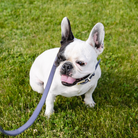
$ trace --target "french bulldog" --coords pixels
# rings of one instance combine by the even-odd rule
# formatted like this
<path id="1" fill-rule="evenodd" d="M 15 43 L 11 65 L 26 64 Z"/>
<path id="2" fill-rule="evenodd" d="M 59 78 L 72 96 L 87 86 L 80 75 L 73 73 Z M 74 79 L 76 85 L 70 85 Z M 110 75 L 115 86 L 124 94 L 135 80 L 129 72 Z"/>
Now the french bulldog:
<path id="1" fill-rule="evenodd" d="M 102 53 L 104 49 L 104 37 L 105 33 L 104 31 L 104 27 L 102 23 L 98 23 L 93 27 L 87 40 L 85 41 L 75 38 L 72 32 L 70 22 L 68 18 L 64 17 L 61 23 L 61 32 L 62 36 L 61 39 L 61 47 L 59 48 L 55 48 L 48 50 L 47 50 L 38 56 L 35 60 L 30 70 L 30 84 L 33 90 L 39 93 L 43 93 L 48 80 L 49 74 L 51 70 L 53 64 L 55 61 L 56 66 L 57 66 L 53 80 L 50 90 L 46 99 L 46 107 L 45 114 L 48 118 L 54 111 L 54 104 L 55 98 L 57 95 L 61 95 L 66 97 L 79 96 L 85 94 L 85 96 L 84 100 L 85 104 L 91 107 L 95 107 L 95 103 L 92 97 L 92 94 L 97 86 L 98 80 L 101 76 L 101 71 L 100 67 L 97 63 L 98 62 L 97 59 L 98 55 Z"/>

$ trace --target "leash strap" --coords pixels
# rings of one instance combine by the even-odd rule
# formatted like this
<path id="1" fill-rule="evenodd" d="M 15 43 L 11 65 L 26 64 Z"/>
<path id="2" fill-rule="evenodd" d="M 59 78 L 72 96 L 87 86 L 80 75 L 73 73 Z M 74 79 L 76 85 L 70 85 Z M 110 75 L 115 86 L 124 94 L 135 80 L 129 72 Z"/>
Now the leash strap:
<path id="1" fill-rule="evenodd" d="M 96 70 L 101 60 L 100 58 L 95 67 L 95 71 Z"/>
<path id="2" fill-rule="evenodd" d="M 49 76 L 48 81 L 43 94 L 40 101 L 35 110 L 30 118 L 24 125 L 19 128 L 15 130 L 9 131 L 5 130 L 4 131 L 0 125 L 0 132 L 2 132 L 4 134 L 12 136 L 15 136 L 21 133 L 31 126 L 36 119 L 40 112 L 42 108 L 42 107 L 44 104 L 49 91 L 50 87 L 51 86 L 54 75 L 56 69 L 56 65 L 54 64 L 53 63 L 52 69 Z"/>

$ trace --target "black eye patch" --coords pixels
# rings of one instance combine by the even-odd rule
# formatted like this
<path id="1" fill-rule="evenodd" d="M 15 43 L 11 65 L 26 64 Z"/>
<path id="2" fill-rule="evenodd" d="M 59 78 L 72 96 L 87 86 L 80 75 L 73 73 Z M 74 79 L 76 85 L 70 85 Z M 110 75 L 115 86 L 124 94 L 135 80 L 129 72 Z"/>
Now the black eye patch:
<path id="1" fill-rule="evenodd" d="M 60 55 L 58 57 L 59 62 L 60 60 L 61 62 L 66 60 L 66 58 L 64 56 Z"/>
<path id="2" fill-rule="evenodd" d="M 57 55 L 57 60 L 55 62 L 56 66 L 59 66 L 60 63 L 66 60 L 66 58 L 64 57 L 62 52 L 59 52 Z"/>
<path id="3" fill-rule="evenodd" d="M 63 55 L 64 52 L 67 46 L 72 42 L 74 41 L 72 40 L 68 41 L 67 41 L 63 43 L 64 42 L 61 42 L 61 46 L 57 55 L 57 60 L 55 62 L 56 66 L 60 66 L 59 65 L 61 62 L 66 60 L 66 59 Z"/>

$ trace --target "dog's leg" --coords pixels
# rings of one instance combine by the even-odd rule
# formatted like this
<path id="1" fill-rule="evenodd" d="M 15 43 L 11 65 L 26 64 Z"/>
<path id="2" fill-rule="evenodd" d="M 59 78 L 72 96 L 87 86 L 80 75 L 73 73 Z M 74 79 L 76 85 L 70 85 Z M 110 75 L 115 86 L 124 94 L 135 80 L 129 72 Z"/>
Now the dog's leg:
<path id="1" fill-rule="evenodd" d="M 54 101 L 56 96 L 55 95 L 50 93 L 50 90 L 46 99 L 46 107 L 45 114 L 49 119 L 50 115 L 54 112 Z"/>
<path id="2" fill-rule="evenodd" d="M 85 97 L 84 100 L 85 104 L 91 106 L 89 107 L 94 107 L 95 105 L 95 103 L 92 97 L 92 93 L 93 93 L 97 85 L 97 82 L 89 91 L 85 93 Z"/>

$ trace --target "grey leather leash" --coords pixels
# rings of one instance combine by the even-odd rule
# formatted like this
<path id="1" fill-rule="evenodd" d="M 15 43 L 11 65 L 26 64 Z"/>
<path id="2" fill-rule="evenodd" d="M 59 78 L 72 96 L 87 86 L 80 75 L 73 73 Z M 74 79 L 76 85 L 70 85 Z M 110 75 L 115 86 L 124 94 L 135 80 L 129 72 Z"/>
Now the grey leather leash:
<path id="1" fill-rule="evenodd" d="M 30 118 L 24 125 L 19 128 L 15 130 L 9 131 L 5 130 L 4 131 L 0 125 L 0 132 L 2 132 L 2 133 L 7 135 L 14 136 L 18 135 L 23 132 L 29 127 L 31 126 L 36 119 L 40 112 L 42 108 L 42 107 L 44 104 L 49 91 L 50 87 L 52 83 L 53 78 L 55 73 L 56 67 L 55 63 L 54 63 L 50 73 L 48 81 L 43 94 L 40 101 L 35 110 Z"/>

